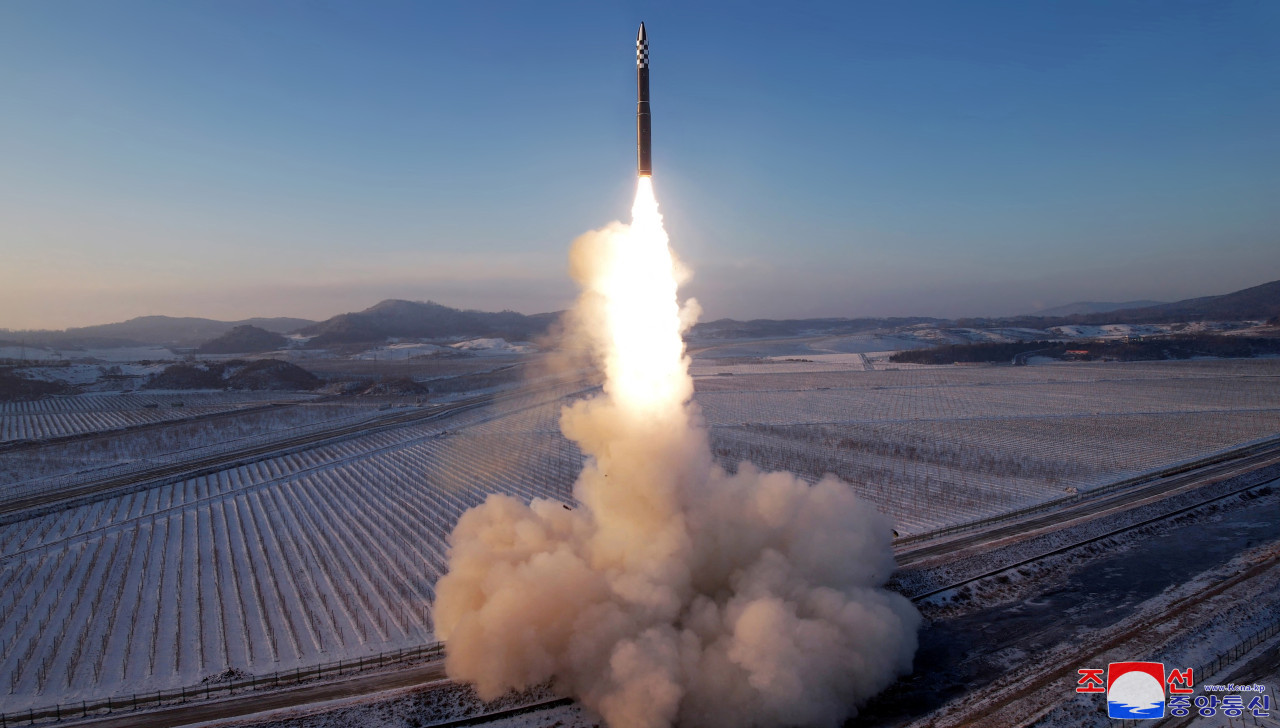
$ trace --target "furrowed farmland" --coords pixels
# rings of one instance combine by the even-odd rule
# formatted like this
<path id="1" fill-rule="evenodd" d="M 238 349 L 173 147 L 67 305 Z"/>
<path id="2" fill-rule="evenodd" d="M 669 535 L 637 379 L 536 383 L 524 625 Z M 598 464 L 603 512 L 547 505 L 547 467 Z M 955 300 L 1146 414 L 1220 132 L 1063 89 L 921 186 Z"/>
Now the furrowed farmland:
<path id="1" fill-rule="evenodd" d="M 767 374 L 771 365 L 733 366 L 734 375 L 721 376 L 714 366 L 703 366 L 696 397 L 711 427 L 714 450 L 726 468 L 746 459 L 765 470 L 789 470 L 813 481 L 830 471 L 850 483 L 859 494 L 893 517 L 900 533 L 916 533 L 1010 510 L 1198 458 L 1280 434 L 1280 363 L 1274 359 L 1028 367 L 953 367 L 869 372 L 795 371 L 799 365 L 788 361 L 786 373 Z"/>
<path id="2" fill-rule="evenodd" d="M 162 426 L 135 425 L 123 431 L 93 431 L 94 437 L 65 438 L 48 442 L 18 442 L 0 443 L 0 496 L 6 497 L 71 485 L 125 471 L 132 467 L 182 459 L 208 453 L 233 451 L 253 444 L 334 426 L 346 422 L 354 423 L 375 417 L 380 411 L 378 404 L 316 401 L 273 401 L 265 403 L 255 400 L 248 406 L 162 422 Z"/>
<path id="3" fill-rule="evenodd" d="M 255 675 L 433 642 L 430 600 L 445 563 L 447 535 L 461 513 L 494 492 L 573 504 L 572 483 L 581 467 L 581 454 L 558 433 L 559 409 L 583 394 L 580 388 L 562 387 L 255 460 L 203 475 L 18 519 L 0 527 L 0 691 L 6 711 L 194 684 L 232 669 Z M 747 461 L 767 470 L 789 470 L 811 480 L 832 472 L 894 519 L 901 534 L 917 533 L 1014 509 L 1280 435 L 1280 360 L 1254 360 L 887 369 L 856 364 L 846 366 L 696 361 L 696 400 L 711 430 L 713 450 L 728 469 Z M 4 487 L 20 493 L 32 479 L 64 477 L 72 469 L 94 467 L 92 448 L 77 450 L 73 440 L 44 453 L 45 465 L 6 464 Z M 370 408 L 319 409 L 278 426 L 301 427 L 365 416 Z M 110 458 L 145 458 L 145 441 L 121 441 Z M 215 446 L 230 433 L 261 433 L 262 425 L 205 432 L 203 446 Z M 200 400 L 184 394 L 187 408 Z"/>
<path id="4" fill-rule="evenodd" d="M 195 392 L 175 394 L 127 394 L 109 393 L 50 398 L 34 401 L 0 402 L 0 443 L 21 440 L 37 440 L 179 420 L 262 405 L 272 402 L 297 401 L 314 398 L 308 395 L 274 392 L 253 393 Z"/>
<path id="5" fill-rule="evenodd" d="M 554 430 L 556 410 L 545 405 L 533 413 L 517 410 L 492 421 L 475 415 L 457 432 L 438 426 L 405 427 L 252 464 L 0 527 L 0 670 L 11 709 L 63 700 L 192 684 L 229 668 L 262 673 L 431 642 L 429 605 L 434 583 L 444 566 L 444 536 L 461 512 L 499 491 L 527 500 L 537 497 L 570 500 L 569 487 L 581 461 Z"/>

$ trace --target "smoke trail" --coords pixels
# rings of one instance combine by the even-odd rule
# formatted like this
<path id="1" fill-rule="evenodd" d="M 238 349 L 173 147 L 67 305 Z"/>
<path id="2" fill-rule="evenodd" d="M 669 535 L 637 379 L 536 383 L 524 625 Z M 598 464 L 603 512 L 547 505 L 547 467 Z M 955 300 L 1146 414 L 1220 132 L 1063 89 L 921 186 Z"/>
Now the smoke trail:
<path id="1" fill-rule="evenodd" d="M 837 725 L 911 666 L 920 616 L 907 599 L 880 588 L 894 569 L 889 522 L 832 476 L 811 486 L 785 473 L 762 473 L 745 462 L 734 476 L 715 465 L 696 405 L 681 333 L 696 319 L 696 302 L 681 308 L 676 299 L 681 270 L 671 255 L 648 177 L 641 178 L 630 227 L 617 223 L 574 241 L 570 268 L 584 290 L 572 314 L 572 327 L 597 352 L 606 373 L 603 394 L 562 410 L 561 428 L 589 456 L 573 492 L 582 506 L 572 512 L 551 501 L 523 502 L 500 494 L 464 514 L 450 536 L 450 571 L 438 581 L 434 617 L 438 636 L 448 642 L 447 673 L 455 680 L 473 683 L 483 698 L 551 680 L 600 713 L 611 727 Z"/>

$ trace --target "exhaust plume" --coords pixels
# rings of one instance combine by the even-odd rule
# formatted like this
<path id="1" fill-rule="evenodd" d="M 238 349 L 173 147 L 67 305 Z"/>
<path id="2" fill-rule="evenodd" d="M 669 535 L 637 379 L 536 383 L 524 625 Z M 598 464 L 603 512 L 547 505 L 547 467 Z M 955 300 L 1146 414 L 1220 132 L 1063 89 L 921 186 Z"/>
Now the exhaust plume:
<path id="1" fill-rule="evenodd" d="M 669 249 L 649 177 L 640 180 L 630 226 L 617 223 L 581 236 L 571 247 L 571 271 L 584 290 L 571 315 L 570 329 L 596 352 L 605 375 L 602 394 L 563 409 L 560 427 L 588 456 L 573 491 L 581 507 L 570 511 L 557 502 L 496 496 L 462 515 L 450 537 L 449 572 L 438 581 L 433 614 L 438 636 L 447 642 L 447 673 L 452 679 L 472 683 L 484 700 L 548 681 L 601 714 L 611 728 L 657 728 L 667 726 L 835 726 L 911 667 L 920 615 L 906 598 L 881 588 L 894 569 L 890 522 L 832 476 L 810 486 L 787 473 L 765 473 L 744 462 L 732 476 L 715 464 L 696 404 L 681 334 L 697 319 L 696 301 L 678 305 L 677 286 L 685 274 Z"/>

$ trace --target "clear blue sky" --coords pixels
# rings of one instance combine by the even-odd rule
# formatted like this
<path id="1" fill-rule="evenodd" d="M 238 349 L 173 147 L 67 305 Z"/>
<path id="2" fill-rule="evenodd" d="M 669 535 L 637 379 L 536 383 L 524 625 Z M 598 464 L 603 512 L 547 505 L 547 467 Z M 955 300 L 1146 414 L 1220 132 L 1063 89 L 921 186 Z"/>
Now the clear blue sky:
<path id="1" fill-rule="evenodd" d="M 64 327 L 158 313 L 231 319 L 255 315 L 326 317 L 393 297 L 532 312 L 564 307 L 574 295 L 564 260 L 573 236 L 627 215 L 634 184 L 634 32 L 644 19 L 651 39 L 655 183 L 676 251 L 696 270 L 691 288 L 713 317 L 1009 314 L 1077 300 L 1172 299 L 1221 293 L 1280 277 L 1280 2 L 909 2 L 772 3 L 89 1 L 7 0 L 0 4 L 0 327 Z"/>

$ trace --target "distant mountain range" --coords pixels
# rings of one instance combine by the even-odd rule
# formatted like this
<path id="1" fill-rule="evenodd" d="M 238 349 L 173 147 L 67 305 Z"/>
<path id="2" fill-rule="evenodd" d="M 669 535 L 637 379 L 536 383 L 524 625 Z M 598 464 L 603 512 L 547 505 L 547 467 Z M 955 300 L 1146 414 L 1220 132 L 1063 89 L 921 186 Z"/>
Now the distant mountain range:
<path id="1" fill-rule="evenodd" d="M 1134 316 L 1135 320 L 1121 320 L 1120 323 L 1135 322 L 1139 319 L 1152 319 L 1144 322 L 1159 323 L 1200 320 L 1223 320 L 1270 319 L 1280 316 L 1280 281 L 1275 281 L 1227 294 L 1197 298 L 1143 308 L 1129 309 L 1117 313 L 1122 319 Z"/>
<path id="2" fill-rule="evenodd" d="M 1064 316 L 1083 314 L 1105 313 L 1124 309 L 1141 308 L 1163 305 L 1164 302 L 1147 300 L 1140 300 L 1120 303 L 1100 302 L 1077 302 L 1055 307 L 1047 308 L 1027 315 L 1047 317 Z"/>
<path id="3" fill-rule="evenodd" d="M 492 313 L 472 310 L 460 310 L 432 302 L 415 302 L 400 300 L 385 300 L 364 311 L 339 315 L 325 321 L 307 326 L 299 332 L 312 338 L 308 346 L 320 347 L 381 342 L 390 337 L 417 339 L 503 338 L 512 341 L 526 341 L 544 334 L 560 313 L 527 315 L 512 311 Z"/>
<path id="4" fill-rule="evenodd" d="M 100 348 L 155 345 L 183 348 L 194 347 L 229 332 L 239 326 L 251 325 L 270 332 L 285 333 L 316 323 L 306 319 L 281 317 L 275 318 L 253 318 L 240 321 L 228 322 L 196 317 L 172 317 L 155 315 L 135 318 L 124 322 L 68 329 L 61 331 L 39 330 L 17 331 L 0 331 L 0 339 L 36 346 L 56 348 Z"/>
<path id="5" fill-rule="evenodd" d="M 54 331 L 0 331 L 0 345 L 24 343 L 32 347 L 77 348 L 154 345 L 193 349 L 205 343 L 224 351 L 246 346 L 260 347 L 279 340 L 267 335 L 297 332 L 310 337 L 310 347 L 342 346 L 378 343 L 390 338 L 427 339 L 503 338 L 512 341 L 526 341 L 544 334 L 561 313 L 557 312 L 527 315 L 512 311 L 490 312 L 457 309 L 432 302 L 385 300 L 363 311 L 342 314 L 321 322 L 295 318 L 258 318 L 229 322 L 201 318 L 141 317 L 119 323 Z M 697 324 L 694 335 L 714 339 L 759 338 L 812 334 L 841 334 L 922 324 L 946 326 L 1046 328 L 1059 325 L 1127 323 L 1170 323 L 1206 320 L 1270 320 L 1280 316 L 1280 280 L 1231 293 L 1172 302 L 1076 303 L 1025 316 L 950 320 L 924 317 L 894 318 L 838 318 L 741 321 L 726 319 Z M 258 330 L 247 329 L 214 343 L 238 327 L 250 326 Z"/>
<path id="6" fill-rule="evenodd" d="M 998 325 L 1043 328 L 1059 325 L 1084 325 L 1165 323 L 1204 321 L 1270 320 L 1280 316 L 1280 281 L 1274 281 L 1231 293 L 1100 313 L 1084 313 L 1061 316 L 1046 316 L 1043 312 L 1039 314 L 999 319 L 970 319 L 958 321 L 961 325 L 985 326 Z"/>
<path id="7" fill-rule="evenodd" d="M 472 338 L 502 338 L 512 341 L 527 341 L 545 333 L 559 313 L 527 315 L 512 311 L 490 312 L 456 309 L 432 302 L 385 300 L 363 311 L 342 314 L 321 322 L 295 318 L 259 318 L 230 322 L 209 319 L 156 316 L 139 317 L 125 322 L 55 331 L 0 331 L 0 345 L 24 343 L 28 346 L 69 349 L 159 345 L 177 348 L 194 348 L 201 353 L 245 353 L 269 350 L 284 345 L 279 334 L 298 333 L 311 337 L 308 346 L 319 347 L 380 343 L 390 338 L 454 340 Z"/>
<path id="8" fill-rule="evenodd" d="M 1169 323 L 1206 320 L 1234 321 L 1243 320 L 1269 320 L 1280 315 L 1280 280 L 1236 292 L 1169 303 L 1138 301 L 1123 303 L 1075 303 L 1030 315 L 999 318 L 965 318 L 954 320 L 921 317 L 876 319 L 850 319 L 828 318 L 820 319 L 739 321 L 727 319 L 698 324 L 693 328 L 694 335 L 708 339 L 758 338 L 809 335 L 833 335 L 920 324 L 982 328 L 1001 327 L 1020 327 L 1040 329 L 1063 325 L 1098 325 L 1116 323 Z M 1089 310 L 1096 307 L 1104 310 Z"/>

